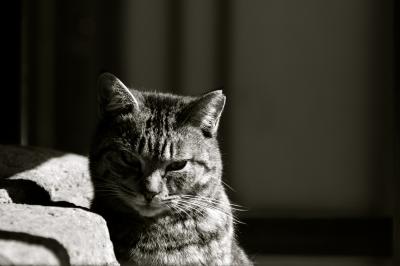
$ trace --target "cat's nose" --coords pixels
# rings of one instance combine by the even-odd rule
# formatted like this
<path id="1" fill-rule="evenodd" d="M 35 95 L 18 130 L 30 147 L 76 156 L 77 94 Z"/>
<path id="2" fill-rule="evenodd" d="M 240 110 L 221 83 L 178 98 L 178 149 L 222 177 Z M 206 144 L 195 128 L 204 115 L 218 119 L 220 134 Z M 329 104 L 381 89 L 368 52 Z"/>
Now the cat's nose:
<path id="1" fill-rule="evenodd" d="M 145 198 L 148 202 L 151 202 L 154 198 L 157 195 L 161 193 L 157 191 L 145 191 L 147 192 L 143 193 Z"/>
<path id="2" fill-rule="evenodd" d="M 144 192 L 143 192 L 145 199 L 149 202 L 151 202 L 156 195 L 162 192 L 162 178 L 158 170 L 156 170 L 146 177 L 144 181 Z"/>

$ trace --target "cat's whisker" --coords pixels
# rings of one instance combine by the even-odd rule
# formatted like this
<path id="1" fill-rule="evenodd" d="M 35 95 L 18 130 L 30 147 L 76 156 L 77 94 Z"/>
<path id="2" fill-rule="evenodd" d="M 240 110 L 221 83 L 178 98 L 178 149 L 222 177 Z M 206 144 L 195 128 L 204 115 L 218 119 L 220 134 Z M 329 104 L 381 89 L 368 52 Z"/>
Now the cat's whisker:
<path id="1" fill-rule="evenodd" d="M 174 206 L 175 205 L 171 205 L 167 203 L 164 205 L 166 206 L 171 210 L 177 214 L 179 215 L 179 217 L 183 218 L 183 214 L 182 216 L 181 212 L 178 207 Z"/>
<path id="2" fill-rule="evenodd" d="M 106 186 L 103 187 L 98 187 L 94 190 L 97 192 L 110 191 L 118 191 L 120 190 L 116 187 Z"/>
<path id="3" fill-rule="evenodd" d="M 124 192 L 130 195 L 137 195 L 137 192 L 133 191 L 131 188 L 127 187 L 126 186 L 122 184 L 109 181 L 102 184 L 96 184 L 96 191 L 101 191 L 101 188 L 113 189 L 115 190 Z"/>
<path id="4" fill-rule="evenodd" d="M 169 196 L 161 200 L 164 202 L 173 202 L 173 201 L 178 199 L 181 197 L 177 195 L 171 195 L 173 196 Z"/>
<path id="5" fill-rule="evenodd" d="M 192 196 L 182 196 L 182 198 L 189 200 L 193 200 L 200 201 L 211 204 L 221 204 L 221 201 L 220 201 L 213 199 L 209 199 L 200 197 Z"/>
<path id="6" fill-rule="evenodd" d="M 201 199 L 216 203 L 218 203 L 218 204 L 222 202 L 221 200 L 214 199 L 209 197 L 201 196 L 184 195 L 184 197 L 199 199 Z M 225 204 L 229 204 L 231 206 L 239 207 L 243 207 L 242 205 L 231 203 L 226 202 Z"/>
<path id="7" fill-rule="evenodd" d="M 118 186 L 114 185 L 116 184 L 110 183 L 108 184 L 101 184 L 103 185 L 98 184 L 94 187 L 98 188 L 118 188 Z"/>
<path id="8" fill-rule="evenodd" d="M 207 197 L 198 196 L 194 196 L 192 197 L 188 197 L 186 198 L 191 198 L 200 200 L 212 203 L 218 204 L 222 203 L 222 201 L 214 199 Z M 225 202 L 222 204 L 228 204 L 231 208 L 232 209 L 238 211 L 247 211 L 243 206 L 236 204 Z"/>
<path id="9" fill-rule="evenodd" d="M 197 208 L 194 208 L 196 207 L 190 205 L 184 204 L 180 202 L 180 203 L 176 204 L 182 208 L 184 209 L 182 210 L 192 211 L 199 214 L 199 215 L 203 216 L 206 215 Z M 189 214 L 185 211 L 185 212 L 189 217 L 193 219 L 193 216 Z"/>
<path id="10" fill-rule="evenodd" d="M 132 196 L 136 196 L 137 194 L 137 193 L 126 188 L 121 186 L 120 189 L 127 194 Z"/>
<path id="11" fill-rule="evenodd" d="M 185 203 L 190 204 L 197 207 L 202 208 L 207 208 L 212 210 L 217 211 L 227 216 L 231 217 L 232 221 L 236 223 L 238 223 L 245 224 L 239 220 L 231 213 L 219 207 L 205 203 L 205 202 L 186 200 Z"/>
<path id="12" fill-rule="evenodd" d="M 183 200 L 180 196 L 174 195 L 174 196 L 168 199 L 165 199 L 165 201 L 176 205 L 190 217 L 193 217 L 186 211 L 193 211 L 197 213 L 201 213 L 202 214 L 199 210 L 195 208 L 191 205 L 186 204 L 186 200 Z"/>
<path id="13" fill-rule="evenodd" d="M 216 207 L 212 205 L 204 203 L 205 202 L 193 201 L 187 200 L 185 201 L 181 201 L 187 204 L 189 204 L 196 207 L 206 209 L 216 209 Z"/>
<path id="14" fill-rule="evenodd" d="M 178 215 L 179 215 L 179 217 L 183 218 L 183 216 L 177 207 L 173 206 L 169 206 L 167 205 L 168 208 Z"/>
<path id="15" fill-rule="evenodd" d="M 119 182 L 117 182 L 116 185 L 117 187 L 126 190 L 124 191 L 128 191 L 132 193 L 133 194 L 137 194 L 137 192 L 133 190 L 131 190 L 133 189 Z"/>
<path id="16" fill-rule="evenodd" d="M 232 192 L 236 192 L 236 190 L 234 189 L 229 185 L 221 179 L 221 183 L 231 190 Z"/>
<path id="17" fill-rule="evenodd" d="M 113 192 L 108 191 L 104 191 L 106 192 L 101 193 L 101 197 L 118 197 L 120 195 L 119 192 L 111 191 Z"/>
<path id="18" fill-rule="evenodd" d="M 136 195 L 137 193 L 122 185 L 117 183 L 111 182 L 109 180 L 109 182 L 102 184 L 96 184 L 95 189 L 96 192 L 101 193 L 102 197 L 103 196 L 113 197 L 111 196 L 117 197 L 121 196 L 121 193 L 124 193 L 130 195 L 128 196 Z"/>
<path id="19" fill-rule="evenodd" d="M 177 204 L 173 207 L 175 207 L 181 212 L 182 212 L 187 215 L 187 217 L 191 218 L 192 220 L 193 218 L 194 217 L 187 212 L 188 211 L 189 211 L 187 207 L 188 206 L 183 205 L 179 203 L 175 203 Z M 183 217 L 183 216 L 180 212 L 180 217 L 184 218 Z"/>
<path id="20" fill-rule="evenodd" d="M 182 195 L 182 198 L 193 199 L 194 199 L 205 202 L 209 203 L 220 204 L 223 202 L 221 201 L 216 199 L 208 198 L 210 197 L 198 196 L 186 195 Z M 243 206 L 236 204 L 225 202 L 222 204 L 228 204 L 231 208 L 232 209 L 236 211 L 247 211 L 247 210 L 243 208 Z"/>
<path id="21" fill-rule="evenodd" d="M 176 208 L 185 214 L 186 214 L 186 216 L 192 219 L 193 219 L 193 216 L 187 212 L 188 210 L 184 208 L 185 207 L 177 204 L 176 207 Z M 181 213 L 181 217 L 183 218 L 183 216 Z"/>
<path id="22" fill-rule="evenodd" d="M 118 192 L 118 190 L 111 188 L 104 188 L 100 189 L 97 189 L 96 192 Z"/>
<path id="23" fill-rule="evenodd" d="M 218 208 L 222 210 L 224 210 L 216 204 L 220 203 L 222 202 L 214 201 L 211 199 L 207 199 L 199 197 L 187 196 L 183 195 L 181 198 L 181 201 L 190 204 L 195 205 L 199 207 L 208 208 L 214 208 L 212 209 Z"/>
<path id="24" fill-rule="evenodd" d="M 111 182 L 107 183 L 101 184 L 96 184 L 95 187 L 96 191 L 97 190 L 104 188 L 105 188 L 109 189 L 107 188 L 117 189 L 118 191 L 119 188 L 120 187 Z"/>

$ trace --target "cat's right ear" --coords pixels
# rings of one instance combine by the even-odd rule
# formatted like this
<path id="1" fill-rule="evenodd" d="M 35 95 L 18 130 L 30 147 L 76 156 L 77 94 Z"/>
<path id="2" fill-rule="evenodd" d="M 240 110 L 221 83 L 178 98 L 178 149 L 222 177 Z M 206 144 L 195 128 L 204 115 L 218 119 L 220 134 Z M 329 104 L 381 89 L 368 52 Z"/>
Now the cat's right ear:
<path id="1" fill-rule="evenodd" d="M 201 129 L 203 133 L 206 137 L 212 137 L 216 135 L 219 123 L 220 118 L 225 104 L 226 98 L 221 90 L 217 90 L 205 94 L 200 97 L 189 105 L 187 109 L 184 110 L 184 114 L 183 123 L 192 125 Z"/>
<path id="2" fill-rule="evenodd" d="M 101 116 L 108 114 L 118 113 L 122 112 L 139 111 L 140 107 L 140 104 L 138 95 L 134 95 L 136 91 L 131 92 L 119 79 L 112 74 L 107 72 L 100 75 L 98 79 L 98 96 L 100 111 Z"/>

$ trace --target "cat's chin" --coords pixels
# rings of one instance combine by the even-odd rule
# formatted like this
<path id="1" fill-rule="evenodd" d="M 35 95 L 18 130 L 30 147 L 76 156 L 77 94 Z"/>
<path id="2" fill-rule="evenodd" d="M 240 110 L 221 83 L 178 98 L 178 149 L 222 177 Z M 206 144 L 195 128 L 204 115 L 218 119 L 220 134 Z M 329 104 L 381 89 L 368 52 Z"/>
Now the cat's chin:
<path id="1" fill-rule="evenodd" d="M 131 204 L 131 207 L 142 216 L 145 217 L 154 217 L 162 214 L 168 210 L 168 208 L 161 206 L 151 206 L 145 205 L 147 206 L 137 205 Z"/>
<path id="2" fill-rule="evenodd" d="M 140 207 L 136 207 L 135 209 L 141 216 L 146 217 L 152 217 L 157 216 L 165 212 L 167 209 L 161 207 L 159 208 L 154 208 Z"/>
<path id="3" fill-rule="evenodd" d="M 159 215 L 165 212 L 166 210 L 162 208 L 154 210 L 152 209 L 148 210 L 148 209 L 137 210 L 140 215 L 144 217 L 154 217 Z"/>

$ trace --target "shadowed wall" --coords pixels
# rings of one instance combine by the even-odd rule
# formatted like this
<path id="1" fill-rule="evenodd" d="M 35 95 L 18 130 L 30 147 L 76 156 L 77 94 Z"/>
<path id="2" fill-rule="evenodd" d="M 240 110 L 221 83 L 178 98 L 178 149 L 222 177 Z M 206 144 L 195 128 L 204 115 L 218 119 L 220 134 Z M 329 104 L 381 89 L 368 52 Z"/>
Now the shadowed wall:
<path id="1" fill-rule="evenodd" d="M 393 103 L 392 20 L 391 1 L 332 0 L 326 1 L 309 0 L 227 1 L 136 1 L 56 1 L 25 1 L 23 17 L 23 89 L 27 108 L 23 116 L 23 139 L 25 143 L 87 154 L 96 118 L 95 87 L 97 74 L 105 70 L 112 72 L 132 87 L 194 95 L 223 86 L 228 98 L 220 135 L 225 163 L 225 179 L 237 190 L 230 196 L 251 210 L 246 215 L 273 217 L 332 217 L 391 216 L 393 199 Z"/>

